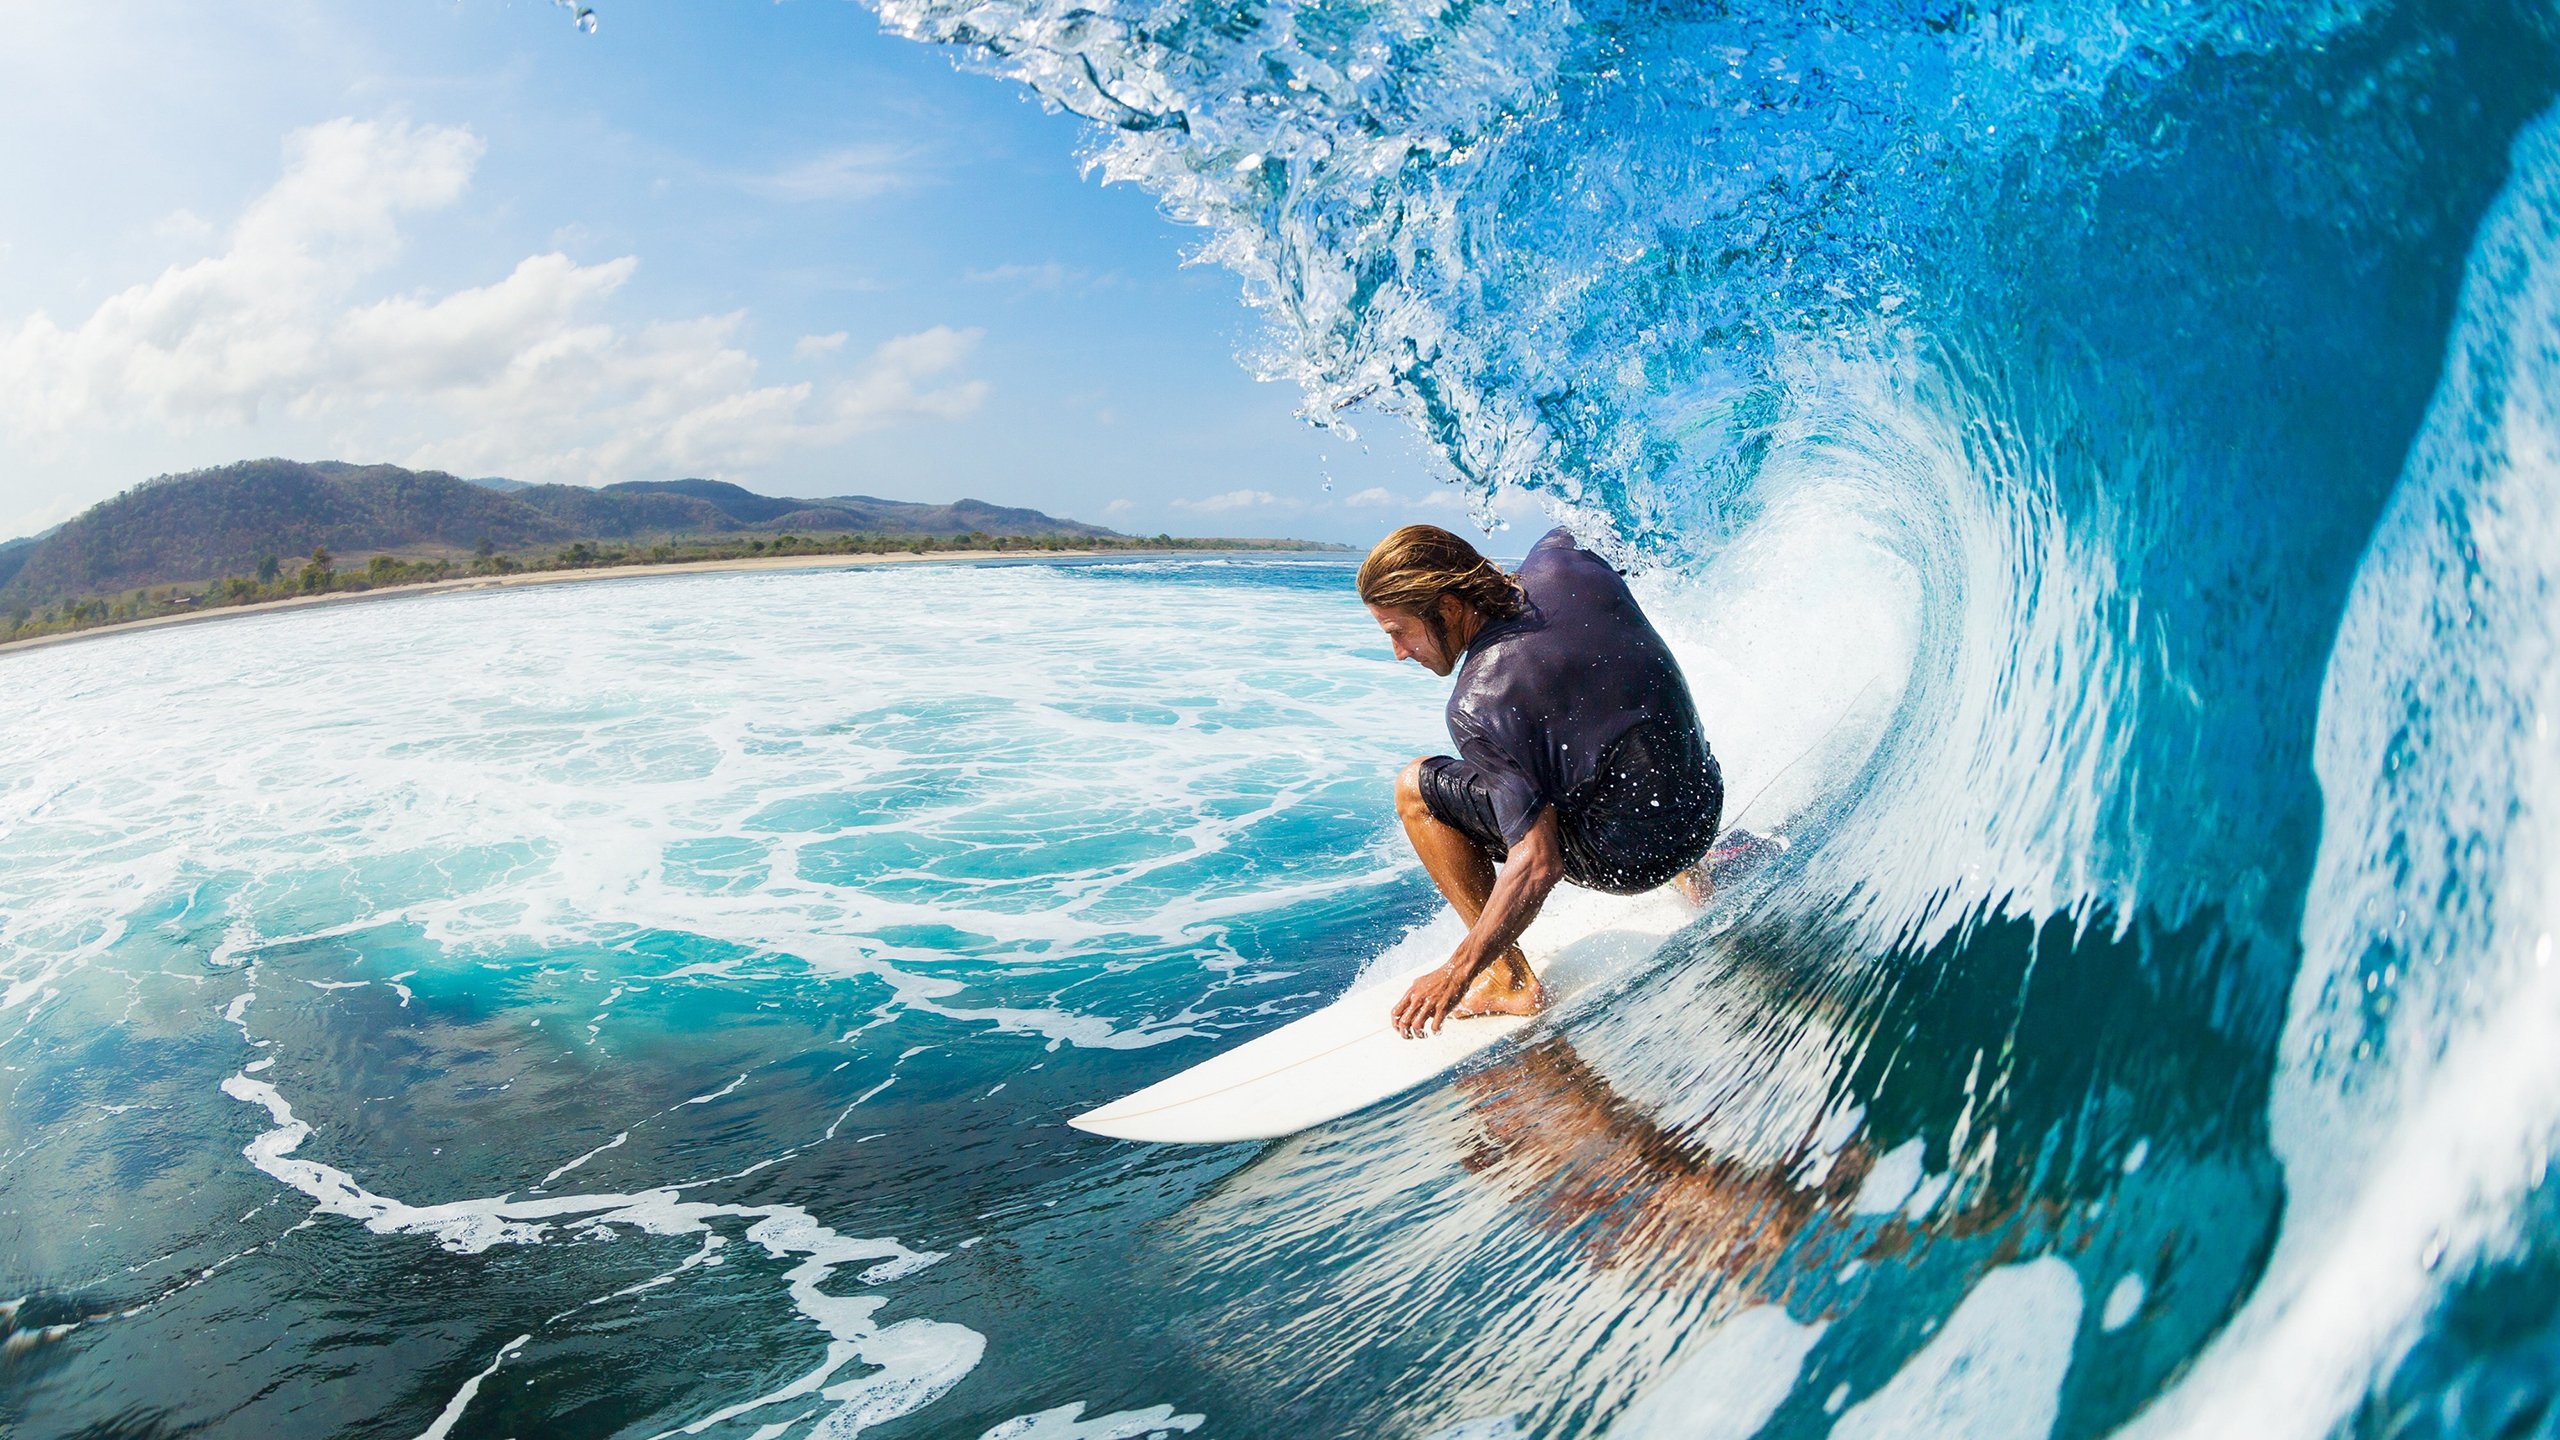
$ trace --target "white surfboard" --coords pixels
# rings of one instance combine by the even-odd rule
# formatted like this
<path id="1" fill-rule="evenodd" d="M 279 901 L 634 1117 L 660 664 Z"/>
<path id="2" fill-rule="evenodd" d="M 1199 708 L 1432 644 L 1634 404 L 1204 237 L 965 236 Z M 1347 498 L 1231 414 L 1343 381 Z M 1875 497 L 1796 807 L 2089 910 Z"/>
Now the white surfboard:
<path id="1" fill-rule="evenodd" d="M 1326 1007 L 1068 1122 L 1088 1132 L 1115 1138 L 1166 1143 L 1219 1143 L 1282 1137 L 1354 1112 L 1423 1084 L 1544 1017 L 1479 1017 L 1447 1021 L 1436 1034 L 1411 1040 L 1397 1034 L 1389 1021 L 1396 1003 L 1414 979 L 1446 958 L 1442 957 L 1359 986 Z M 1522 938 L 1523 949 L 1548 992 L 1547 1016 L 1559 1014 L 1648 958 L 1697 913 L 1667 890 L 1628 900 L 1585 893 L 1556 899 Z"/>

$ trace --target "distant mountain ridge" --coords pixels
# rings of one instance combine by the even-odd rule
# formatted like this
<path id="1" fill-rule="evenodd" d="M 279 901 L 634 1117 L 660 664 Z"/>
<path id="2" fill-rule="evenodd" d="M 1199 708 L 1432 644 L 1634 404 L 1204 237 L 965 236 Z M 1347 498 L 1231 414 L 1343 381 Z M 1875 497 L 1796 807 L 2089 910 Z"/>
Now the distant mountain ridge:
<path id="1" fill-rule="evenodd" d="M 473 480 L 392 466 L 265 459 L 154 479 L 107 500 L 44 535 L 0 544 L 0 600 L 22 604 L 248 574 L 270 555 L 289 561 L 322 546 L 336 556 L 462 554 L 484 546 L 503 553 L 571 543 L 756 533 L 1111 537 L 1116 531 L 1031 510 L 968 500 L 931 504 L 852 495 L 814 499 L 764 496 L 727 482 L 704 479 L 625 482 L 609 486 L 529 485 L 496 477 Z"/>
<path id="2" fill-rule="evenodd" d="M 0 543 L 0 591 L 5 591 L 43 537 L 33 536 Z"/>

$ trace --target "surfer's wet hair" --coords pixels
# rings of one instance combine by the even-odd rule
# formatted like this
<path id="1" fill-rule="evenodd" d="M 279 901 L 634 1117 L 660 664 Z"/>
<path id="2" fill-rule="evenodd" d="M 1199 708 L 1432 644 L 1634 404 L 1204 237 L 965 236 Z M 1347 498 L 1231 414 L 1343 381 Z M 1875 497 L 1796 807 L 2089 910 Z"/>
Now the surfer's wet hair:
<path id="1" fill-rule="evenodd" d="M 1423 523 L 1401 527 L 1376 545 L 1359 568 L 1355 586 L 1364 604 L 1418 615 L 1438 633 L 1440 625 L 1439 596 L 1452 594 L 1491 620 L 1520 615 L 1527 601 L 1516 580 L 1480 554 L 1468 541 L 1444 529 Z"/>

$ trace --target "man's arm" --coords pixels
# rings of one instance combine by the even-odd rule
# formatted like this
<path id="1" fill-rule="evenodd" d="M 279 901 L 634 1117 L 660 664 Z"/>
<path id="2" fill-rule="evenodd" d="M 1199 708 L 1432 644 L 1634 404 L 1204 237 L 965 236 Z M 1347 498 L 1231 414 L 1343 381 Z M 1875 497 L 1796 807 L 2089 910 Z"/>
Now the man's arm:
<path id="1" fill-rule="evenodd" d="M 1419 978 L 1399 1002 L 1391 1018 L 1399 1033 L 1411 1038 L 1434 1031 L 1456 1006 L 1477 974 L 1518 940 L 1563 875 L 1560 835 L 1554 807 L 1543 808 L 1524 839 L 1512 847 L 1473 926 L 1445 965 Z"/>

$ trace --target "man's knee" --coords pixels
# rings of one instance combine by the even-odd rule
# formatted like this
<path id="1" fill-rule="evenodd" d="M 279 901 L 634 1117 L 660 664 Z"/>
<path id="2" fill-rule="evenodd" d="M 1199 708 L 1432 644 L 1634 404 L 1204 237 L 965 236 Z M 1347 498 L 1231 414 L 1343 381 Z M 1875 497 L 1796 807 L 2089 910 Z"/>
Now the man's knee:
<path id="1" fill-rule="evenodd" d="M 1422 791 L 1422 772 L 1427 759 L 1419 757 L 1400 770 L 1395 783 L 1395 797 L 1398 815 L 1409 822 L 1429 816 L 1429 810 Z"/>

